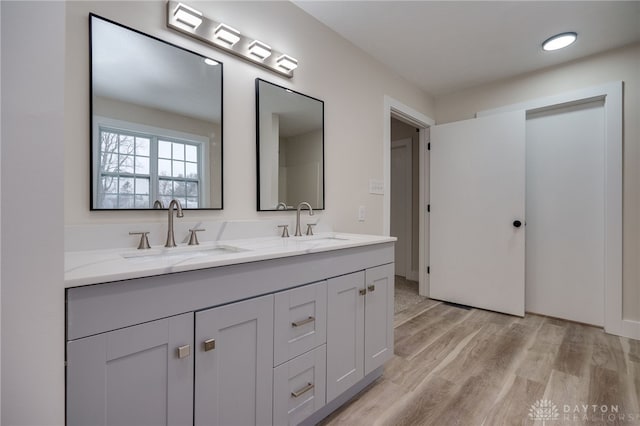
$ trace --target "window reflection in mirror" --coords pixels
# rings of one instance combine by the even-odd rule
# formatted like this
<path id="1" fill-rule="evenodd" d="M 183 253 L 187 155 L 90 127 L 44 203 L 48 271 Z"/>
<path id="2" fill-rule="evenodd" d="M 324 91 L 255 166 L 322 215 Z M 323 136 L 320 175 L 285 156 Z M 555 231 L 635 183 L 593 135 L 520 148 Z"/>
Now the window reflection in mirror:
<path id="1" fill-rule="evenodd" d="M 184 208 L 199 209 L 222 209 L 222 64 L 195 53 L 135 31 L 92 14 L 90 20 L 91 43 L 92 173 L 92 209 L 149 209 L 159 204 L 166 208 L 172 198 L 179 200 Z"/>
<path id="2" fill-rule="evenodd" d="M 313 209 L 324 209 L 324 102 L 311 97 L 256 78 L 256 109 L 258 189 L 257 199 L 259 211 L 277 210 L 286 208 L 293 209 L 301 202 L 305 201 L 310 203 Z"/>

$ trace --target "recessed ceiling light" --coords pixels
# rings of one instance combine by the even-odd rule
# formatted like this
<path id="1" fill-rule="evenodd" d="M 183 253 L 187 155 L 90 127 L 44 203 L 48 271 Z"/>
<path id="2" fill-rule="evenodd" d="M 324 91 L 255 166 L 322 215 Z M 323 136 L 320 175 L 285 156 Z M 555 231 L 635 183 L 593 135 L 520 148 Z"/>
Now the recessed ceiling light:
<path id="1" fill-rule="evenodd" d="M 576 41 L 577 37 L 577 33 L 573 32 L 566 32 L 559 34 L 555 35 L 549 38 L 542 43 L 543 50 L 547 51 L 551 51 L 561 49 L 570 45 Z"/>
<path id="2" fill-rule="evenodd" d="M 204 63 L 208 65 L 215 66 L 219 64 L 218 62 L 214 60 L 209 58 L 205 58 L 204 61 Z"/>

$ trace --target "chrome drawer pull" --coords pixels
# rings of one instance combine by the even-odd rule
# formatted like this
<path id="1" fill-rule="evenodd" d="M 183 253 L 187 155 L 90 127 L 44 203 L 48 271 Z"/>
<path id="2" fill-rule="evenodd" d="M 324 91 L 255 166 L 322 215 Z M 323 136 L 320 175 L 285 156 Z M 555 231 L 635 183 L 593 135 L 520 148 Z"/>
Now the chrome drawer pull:
<path id="1" fill-rule="evenodd" d="M 309 318 L 300 321 L 292 322 L 291 325 L 293 327 L 298 327 L 315 321 L 315 318 L 311 316 L 307 317 Z"/>
<path id="2" fill-rule="evenodd" d="M 308 383 L 306 386 L 299 390 L 295 392 L 292 392 L 291 394 L 294 398 L 298 398 L 299 397 L 305 393 L 313 389 L 314 387 L 315 386 L 311 383 Z"/>

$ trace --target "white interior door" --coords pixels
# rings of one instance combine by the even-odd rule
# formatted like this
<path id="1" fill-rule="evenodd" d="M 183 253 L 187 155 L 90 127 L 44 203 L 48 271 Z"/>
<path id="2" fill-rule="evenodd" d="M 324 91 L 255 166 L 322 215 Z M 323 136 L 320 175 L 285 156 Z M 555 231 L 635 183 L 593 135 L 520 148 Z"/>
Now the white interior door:
<path id="1" fill-rule="evenodd" d="M 527 175 L 526 192 L 527 237 L 526 248 L 526 311 L 602 326 L 604 322 L 605 212 L 604 157 L 605 124 L 604 99 L 591 102 L 528 113 L 526 124 Z"/>
<path id="2" fill-rule="evenodd" d="M 430 295 L 433 298 L 520 316 L 524 316 L 525 204 L 525 111 L 518 111 L 431 127 Z"/>

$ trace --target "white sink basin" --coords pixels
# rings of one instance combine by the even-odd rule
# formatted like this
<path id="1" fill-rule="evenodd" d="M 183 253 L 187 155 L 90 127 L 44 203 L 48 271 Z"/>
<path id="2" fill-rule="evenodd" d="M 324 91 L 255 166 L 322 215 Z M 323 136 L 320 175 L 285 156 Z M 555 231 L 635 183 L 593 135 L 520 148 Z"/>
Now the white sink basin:
<path id="1" fill-rule="evenodd" d="M 123 253 L 120 255 L 127 260 L 159 260 L 166 259 L 172 261 L 189 259 L 194 258 L 209 257 L 233 254 L 247 250 L 232 246 L 226 245 L 217 245 L 213 246 L 192 246 L 168 248 L 163 248 L 140 250 Z"/>

